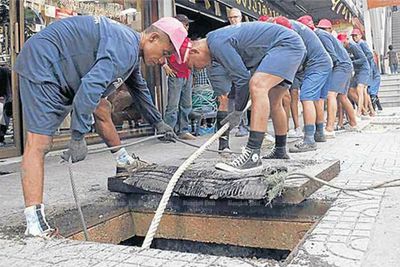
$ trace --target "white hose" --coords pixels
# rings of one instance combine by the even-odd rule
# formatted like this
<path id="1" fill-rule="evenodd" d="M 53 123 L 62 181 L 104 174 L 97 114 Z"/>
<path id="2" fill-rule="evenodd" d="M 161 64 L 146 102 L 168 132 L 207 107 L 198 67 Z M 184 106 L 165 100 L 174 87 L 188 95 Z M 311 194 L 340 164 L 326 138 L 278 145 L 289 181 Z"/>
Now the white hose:
<path id="1" fill-rule="evenodd" d="M 172 194 L 174 188 L 179 179 L 183 173 L 203 152 L 226 131 L 229 127 L 229 123 L 226 123 L 205 143 L 188 158 L 177 170 L 174 174 L 169 182 L 160 202 L 152 221 L 141 248 L 149 249 L 150 247 L 158 228 L 160 222 L 169 200 Z M 252 101 L 248 101 L 246 108 L 242 111 L 245 112 L 250 106 Z"/>

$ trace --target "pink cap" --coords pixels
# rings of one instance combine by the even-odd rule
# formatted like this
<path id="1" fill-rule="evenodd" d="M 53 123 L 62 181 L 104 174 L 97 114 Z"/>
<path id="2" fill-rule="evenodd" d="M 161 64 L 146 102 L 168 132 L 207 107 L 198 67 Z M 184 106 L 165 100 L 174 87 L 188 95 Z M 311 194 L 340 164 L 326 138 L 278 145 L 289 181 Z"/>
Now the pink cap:
<path id="1" fill-rule="evenodd" d="M 360 30 L 356 28 L 354 28 L 351 33 L 351 35 L 361 35 L 362 37 L 362 34 Z"/>
<path id="2" fill-rule="evenodd" d="M 287 18 L 283 16 L 279 16 L 274 19 L 274 23 L 281 25 L 290 29 L 292 29 L 292 27 L 291 23 Z"/>
<path id="3" fill-rule="evenodd" d="M 187 31 L 183 25 L 180 21 L 172 17 L 164 17 L 153 23 L 153 25 L 167 34 L 175 49 L 175 51 L 177 58 L 178 63 L 182 63 L 182 59 L 181 56 L 179 52 L 182 45 L 184 41 L 188 34 Z"/>
<path id="4" fill-rule="evenodd" d="M 314 23 L 313 22 L 313 18 L 309 15 L 305 15 L 303 16 L 298 18 L 297 21 L 307 26 L 313 30 L 315 29 Z"/>
<path id="5" fill-rule="evenodd" d="M 342 42 L 342 43 L 348 39 L 347 34 L 348 33 L 340 33 L 337 35 L 337 39 L 341 42 Z"/>
<path id="6" fill-rule="evenodd" d="M 320 28 L 326 29 L 327 28 L 332 28 L 332 23 L 327 19 L 321 19 L 318 24 L 317 27 Z"/>
<path id="7" fill-rule="evenodd" d="M 263 15 L 259 17 L 258 20 L 258 21 L 267 22 L 268 21 L 270 17 L 266 15 Z"/>

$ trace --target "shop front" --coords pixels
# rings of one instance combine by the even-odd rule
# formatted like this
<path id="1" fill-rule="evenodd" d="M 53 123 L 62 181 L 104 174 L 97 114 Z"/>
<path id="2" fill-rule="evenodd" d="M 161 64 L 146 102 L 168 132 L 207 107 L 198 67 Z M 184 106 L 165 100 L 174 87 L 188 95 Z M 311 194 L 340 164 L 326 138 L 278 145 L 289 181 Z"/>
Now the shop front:
<path id="1" fill-rule="evenodd" d="M 25 132 L 18 92 L 18 78 L 15 72 L 11 71 L 15 63 L 16 58 L 26 40 L 53 22 L 70 16 L 91 15 L 106 16 L 126 25 L 137 31 L 141 31 L 158 18 L 158 1 L 136 0 L 92 1 L 60 0 L 18 0 L 14 1 L 0 1 L 0 14 L 1 18 L 0 25 L 0 77 L 1 81 L 0 96 L 0 159 L 23 154 L 23 147 Z M 112 119 L 121 138 L 151 134 L 153 130 L 137 111 L 125 86 L 121 86 L 114 94 L 107 97 L 113 106 Z M 142 72 L 148 83 L 155 104 L 162 110 L 162 92 L 160 67 L 143 67 Z M 54 150 L 66 147 L 70 137 L 70 118 L 68 115 L 54 137 Z M 93 143 L 101 141 L 94 128 L 87 136 L 88 143 Z"/>

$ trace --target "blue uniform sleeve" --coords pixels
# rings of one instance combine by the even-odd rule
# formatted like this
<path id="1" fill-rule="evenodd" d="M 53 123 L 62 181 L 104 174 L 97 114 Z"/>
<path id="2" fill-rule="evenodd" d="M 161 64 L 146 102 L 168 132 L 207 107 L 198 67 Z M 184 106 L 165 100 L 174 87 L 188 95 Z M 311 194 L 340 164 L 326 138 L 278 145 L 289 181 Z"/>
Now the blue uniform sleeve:
<path id="1" fill-rule="evenodd" d="M 361 41 L 360 46 L 362 49 L 370 64 L 373 62 L 373 54 L 369 48 L 366 42 L 362 42 Z"/>
<path id="2" fill-rule="evenodd" d="M 142 116 L 152 125 L 156 124 L 162 120 L 161 115 L 153 103 L 151 95 L 146 82 L 142 76 L 140 71 L 139 66 L 136 66 L 132 73 L 129 77 L 125 82 L 127 86 L 132 97 L 133 101 L 136 105 L 136 107 Z"/>
<path id="3" fill-rule="evenodd" d="M 71 129 L 84 134 L 89 131 L 92 123 L 92 114 L 97 106 L 101 98 L 108 88 L 115 90 L 117 88 L 112 88 L 114 80 L 115 81 L 125 80 L 137 61 L 137 53 L 134 49 L 136 48 L 130 44 L 120 42 L 120 40 L 115 40 L 111 38 L 103 38 L 100 42 L 96 60 L 92 68 L 82 77 L 80 85 L 73 100 L 72 107 L 73 107 L 72 116 Z"/>
<path id="4" fill-rule="evenodd" d="M 96 63 L 88 73 L 82 78 L 80 86 L 74 98 L 72 106 L 73 106 L 72 116 L 71 129 L 83 133 L 87 133 L 90 129 L 92 122 L 92 114 L 99 102 L 102 95 L 113 80 L 114 75 L 113 70 L 110 66 L 113 66 L 113 61 L 109 58 L 102 58 L 96 62 Z"/>
<path id="5" fill-rule="evenodd" d="M 225 43 L 217 42 L 213 45 L 214 47 L 213 51 L 219 51 L 214 54 L 215 59 L 226 69 L 231 79 L 236 90 L 235 95 L 235 109 L 238 111 L 242 111 L 246 106 L 248 100 L 249 94 L 249 87 L 250 73 L 247 69 L 242 59 L 238 53 L 230 43 Z"/>
<path id="6" fill-rule="evenodd" d="M 362 66 L 363 64 L 367 63 L 369 67 L 369 64 L 365 55 L 359 46 L 355 45 L 351 46 L 352 49 L 351 49 L 354 56 L 353 64 L 358 66 Z"/>
<path id="7" fill-rule="evenodd" d="M 330 56 L 332 60 L 334 68 L 337 64 L 338 60 L 334 46 L 331 40 L 328 38 L 324 36 L 321 36 L 320 39 L 324 46 L 326 51 L 327 51 Z"/>

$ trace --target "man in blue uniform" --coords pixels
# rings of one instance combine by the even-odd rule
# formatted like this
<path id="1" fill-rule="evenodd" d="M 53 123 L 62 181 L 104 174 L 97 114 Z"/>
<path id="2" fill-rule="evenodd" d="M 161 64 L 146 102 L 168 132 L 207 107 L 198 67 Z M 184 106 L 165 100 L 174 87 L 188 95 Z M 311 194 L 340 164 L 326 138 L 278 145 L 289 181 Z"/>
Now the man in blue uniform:
<path id="1" fill-rule="evenodd" d="M 349 94 L 353 100 L 357 103 L 357 115 L 361 117 L 364 105 L 364 91 L 369 83 L 370 79 L 370 68 L 369 63 L 365 55 L 360 46 L 353 42 L 349 40 L 346 35 L 346 38 L 343 38 L 342 41 L 343 45 L 349 53 L 352 60 L 354 71 L 354 75 L 351 82 Z"/>
<path id="2" fill-rule="evenodd" d="M 337 103 L 337 99 L 348 115 L 350 127 L 356 128 L 357 124 L 354 111 L 350 101 L 347 96 L 347 94 L 350 83 L 353 68 L 352 67 L 351 59 L 343 46 L 330 32 L 332 27 L 330 21 L 326 20 L 320 20 L 326 23 L 319 23 L 315 32 L 320 39 L 333 62 L 333 69 L 330 77 L 326 85 L 328 91 L 327 112 L 327 120 L 325 133 L 327 138 L 335 138 L 334 125 L 338 108 Z"/>
<path id="3" fill-rule="evenodd" d="M 327 95 L 327 91 L 324 91 L 324 86 L 327 81 L 332 69 L 332 61 L 328 54 L 325 50 L 321 42 L 314 32 L 305 25 L 293 20 L 291 21 L 284 17 L 280 16 L 280 17 L 275 18 L 274 22 L 294 30 L 294 31 L 300 35 L 305 45 L 307 52 L 303 65 L 304 76 L 300 88 L 300 100 L 303 106 L 304 132 L 304 139 L 289 149 L 289 152 L 296 153 L 312 151 L 317 149 L 316 141 L 322 142 L 326 141 L 324 134 L 324 117 L 323 102 Z M 321 119 L 317 121 L 317 114 L 319 114 L 318 118 Z M 316 127 L 318 130 L 316 133 Z"/>
<path id="4" fill-rule="evenodd" d="M 200 69 L 211 64 L 213 60 L 221 64 L 227 71 L 235 87 L 235 110 L 227 116 L 223 123 L 229 123 L 231 129 L 240 123 L 241 115 L 248 101 L 249 91 L 252 103 L 251 130 L 248 142 L 241 155 L 229 163 L 218 163 L 215 168 L 233 172 L 245 172 L 262 169 L 262 164 L 260 158 L 260 151 L 267 125 L 271 104 L 271 112 L 275 133 L 275 148 L 264 158 L 288 158 L 286 151 L 286 136 L 287 132 L 286 115 L 282 105 L 282 99 L 293 80 L 296 73 L 305 55 L 305 47 L 301 39 L 295 32 L 280 25 L 261 22 L 242 23 L 241 27 L 225 27 L 209 33 L 206 39 L 193 42 L 193 47 L 189 53 L 188 66 Z"/>
<path id="5" fill-rule="evenodd" d="M 352 32 L 351 35 L 354 42 L 358 44 L 364 53 L 364 54 L 367 58 L 370 68 L 370 78 L 369 82 L 367 86 L 371 86 L 372 84 L 376 85 L 376 80 L 374 83 L 374 78 L 376 78 L 379 76 L 373 71 L 377 69 L 373 54 L 368 45 L 362 38 L 362 34 L 360 30 L 355 28 Z M 374 111 L 372 105 L 371 99 L 367 91 L 367 89 L 365 86 L 364 91 L 364 109 L 369 109 L 369 114 L 374 117 Z"/>
<path id="6" fill-rule="evenodd" d="M 163 18 L 156 22 L 140 34 L 118 23 L 103 17 L 80 16 L 61 20 L 52 24 L 41 32 L 30 38 L 24 46 L 16 61 L 15 70 L 20 76 L 20 91 L 24 120 L 28 133 L 22 164 L 22 183 L 26 208 L 25 213 L 27 224 L 26 235 L 50 237 L 54 232 L 45 220 L 43 200 L 44 156 L 50 150 L 53 135 L 67 114 L 72 111 L 71 138 L 68 151 L 64 155 L 64 159 L 76 162 L 84 159 L 88 153 L 84 136 L 90 129 L 92 122 L 92 115 L 102 98 L 107 96 L 131 76 L 127 82 L 136 98 L 141 100 L 142 108 L 152 106 L 147 87 L 140 73 L 140 55 L 145 63 L 151 65 L 165 62 L 165 57 L 179 50 L 188 33 L 177 19 Z M 159 120 L 158 127 L 166 129 L 165 124 Z"/>

